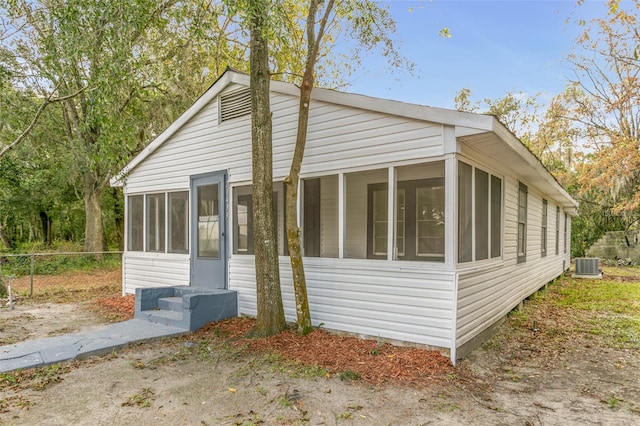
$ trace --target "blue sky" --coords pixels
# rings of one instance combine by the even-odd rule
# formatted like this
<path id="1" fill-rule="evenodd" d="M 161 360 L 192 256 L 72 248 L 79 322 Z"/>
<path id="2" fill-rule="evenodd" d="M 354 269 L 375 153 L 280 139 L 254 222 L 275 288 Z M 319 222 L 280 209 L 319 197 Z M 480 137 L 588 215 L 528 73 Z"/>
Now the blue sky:
<path id="1" fill-rule="evenodd" d="M 346 90 L 350 92 L 420 104 L 453 109 L 455 95 L 462 88 L 471 88 L 473 100 L 502 98 L 507 92 L 521 92 L 531 95 L 541 93 L 539 100 L 543 102 L 562 91 L 571 72 L 565 61 L 583 27 L 578 26 L 577 20 L 607 15 L 606 1 L 587 0 L 582 6 L 576 6 L 576 1 L 552 0 L 464 0 L 402 1 L 388 1 L 398 25 L 397 40 L 401 41 L 401 51 L 417 65 L 413 76 L 403 71 L 391 76 L 383 58 L 372 56 L 366 58 L 359 72 L 350 79 L 351 84 Z M 444 27 L 448 27 L 452 36 L 446 39 L 437 34 Z"/>

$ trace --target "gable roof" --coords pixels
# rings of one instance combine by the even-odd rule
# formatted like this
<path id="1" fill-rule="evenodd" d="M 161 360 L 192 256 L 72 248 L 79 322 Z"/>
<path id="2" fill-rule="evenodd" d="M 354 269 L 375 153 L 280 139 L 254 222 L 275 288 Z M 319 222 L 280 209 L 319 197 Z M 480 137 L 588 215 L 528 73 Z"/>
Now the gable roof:
<path id="1" fill-rule="evenodd" d="M 455 127 L 456 137 L 473 148 L 482 147 L 481 152 L 490 156 L 507 156 L 510 160 L 505 164 L 522 163 L 517 169 L 520 175 L 526 177 L 528 181 L 547 188 L 551 194 L 555 194 L 554 200 L 574 215 L 578 204 L 555 179 L 547 170 L 541 162 L 525 145 L 494 116 L 464 112 L 441 108 L 420 105 L 320 88 L 314 88 L 312 92 L 312 100 L 321 101 L 424 121 L 438 123 Z M 228 68 L 193 105 L 189 108 L 136 156 L 117 174 L 110 180 L 111 186 L 123 186 L 125 177 L 168 140 L 192 118 L 231 84 L 249 86 L 251 78 L 247 74 Z M 290 83 L 272 80 L 269 87 L 272 92 L 287 94 L 298 97 L 300 92 L 298 87 Z"/>

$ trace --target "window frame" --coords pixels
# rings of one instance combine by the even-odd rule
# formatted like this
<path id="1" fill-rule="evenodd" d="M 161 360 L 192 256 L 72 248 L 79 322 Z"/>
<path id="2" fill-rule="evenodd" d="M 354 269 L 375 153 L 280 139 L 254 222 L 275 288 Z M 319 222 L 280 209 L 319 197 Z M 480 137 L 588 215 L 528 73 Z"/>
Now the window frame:
<path id="1" fill-rule="evenodd" d="M 190 233 L 191 219 L 189 215 L 189 200 L 190 194 L 188 190 L 181 191 L 173 191 L 155 192 L 127 195 L 127 216 L 126 220 L 127 232 L 126 252 L 152 253 L 190 254 Z M 172 201 L 177 194 L 185 201 L 184 222 L 184 249 L 173 249 L 172 222 L 173 218 L 171 209 Z M 154 212 L 150 207 L 151 199 L 155 199 L 158 206 L 163 214 L 157 215 L 158 222 L 150 220 L 149 215 Z M 135 236 L 131 229 L 134 225 L 133 213 L 139 216 L 141 230 L 139 235 Z M 153 242 L 149 235 L 151 225 L 157 228 L 162 224 L 162 229 L 155 229 L 155 238 L 159 238 L 154 247 L 149 247 Z M 133 209 L 134 199 L 136 203 L 141 202 L 141 211 L 136 213 Z M 139 239 L 134 248 L 133 241 L 134 236 Z"/>
<path id="2" fill-rule="evenodd" d="M 563 237 L 564 241 L 564 254 L 568 253 L 567 252 L 568 243 L 567 238 L 568 234 L 567 230 L 568 226 L 567 227 L 568 221 L 568 216 L 566 212 L 564 214 L 564 227 L 563 231 L 564 233 Z"/>
<path id="3" fill-rule="evenodd" d="M 555 254 L 559 256 L 559 251 L 560 231 L 560 207 L 556 205 L 556 220 L 555 241 Z"/>
<path id="4" fill-rule="evenodd" d="M 231 187 L 232 196 L 233 198 L 231 215 L 232 217 L 232 249 L 231 251 L 232 255 L 254 255 L 253 230 L 253 201 L 252 184 L 242 184 Z M 273 182 L 273 193 L 274 223 L 278 248 L 278 256 L 288 256 L 288 244 L 286 238 L 286 185 L 281 181 Z M 247 209 L 247 249 L 244 251 L 238 251 L 238 197 L 246 199 L 250 208 Z"/>
<path id="5" fill-rule="evenodd" d="M 145 241 L 145 252 L 154 253 L 166 253 L 166 237 L 167 227 L 166 214 L 167 196 L 165 192 L 155 193 L 148 193 L 144 195 L 145 209 L 145 219 L 144 223 Z M 155 205 L 152 207 L 151 199 Z"/>
<path id="6" fill-rule="evenodd" d="M 188 254 L 190 251 L 190 222 L 189 211 L 190 199 L 189 190 L 177 191 L 168 192 L 166 197 L 167 201 L 166 212 L 167 216 L 166 225 L 167 231 L 166 252 L 168 253 L 183 254 Z M 184 241 L 185 249 L 173 249 L 174 238 L 173 227 L 174 229 L 173 216 L 173 201 L 177 199 L 185 201 L 184 206 Z"/>
<path id="7" fill-rule="evenodd" d="M 474 167 L 473 178 L 473 232 L 474 236 L 473 249 L 473 256 L 474 261 L 480 261 L 489 259 L 490 253 L 491 238 L 490 209 L 490 181 L 491 174 L 479 168 Z M 483 189 L 486 193 L 486 197 L 480 196 Z M 486 187 L 482 187 L 483 183 Z M 481 231 L 484 234 L 480 235 Z"/>
<path id="8" fill-rule="evenodd" d="M 528 199 L 528 188 L 523 182 L 518 182 L 518 198 L 517 221 L 517 243 L 516 247 L 517 261 L 518 264 L 526 262 L 527 252 L 527 233 Z"/>
<path id="9" fill-rule="evenodd" d="M 234 194 L 233 217 L 233 254 L 246 255 L 250 255 L 254 254 L 253 229 L 253 201 L 251 193 L 243 193 L 239 194 Z M 240 205 L 246 207 L 246 223 L 240 223 L 238 216 L 239 212 L 238 207 Z M 246 247 L 241 247 L 240 240 L 241 236 L 240 231 L 241 226 L 246 226 Z"/>
<path id="10" fill-rule="evenodd" d="M 127 195 L 127 234 L 126 251 L 137 252 L 145 252 L 145 198 L 144 194 Z M 134 219 L 140 222 L 141 230 L 133 233 Z M 138 208 L 137 203 L 140 203 L 140 211 L 134 211 L 134 203 Z"/>
<path id="11" fill-rule="evenodd" d="M 457 199 L 458 205 L 456 221 L 458 226 L 456 230 L 458 243 L 456 259 L 458 264 L 465 264 L 479 262 L 490 262 L 498 260 L 502 260 L 504 223 L 503 215 L 504 209 L 504 178 L 492 172 L 487 168 L 477 165 L 473 162 L 458 157 L 457 164 Z"/>
<path id="12" fill-rule="evenodd" d="M 504 188 L 503 179 L 495 175 L 491 174 L 490 181 L 490 212 L 489 216 L 490 226 L 490 259 L 502 258 L 503 246 L 503 233 L 504 223 L 503 219 L 504 203 L 504 199 L 503 192 Z M 498 200 L 497 208 L 494 208 L 494 200 Z M 497 226 L 494 226 L 494 222 L 497 222 Z"/>
<path id="13" fill-rule="evenodd" d="M 431 189 L 439 187 L 443 187 L 443 208 L 446 209 L 445 192 L 445 177 L 439 177 L 425 178 L 397 181 L 395 195 L 396 193 L 395 208 L 399 209 L 398 196 L 402 191 L 404 197 L 403 234 L 400 238 L 398 230 L 398 220 L 400 215 L 396 214 L 395 234 L 396 240 L 394 244 L 397 253 L 393 260 L 444 262 L 446 239 L 444 227 L 442 236 L 443 244 L 442 255 L 434 253 L 419 254 L 419 236 L 418 193 L 420 189 Z M 374 200 L 376 192 L 384 191 L 383 199 L 388 200 L 388 182 L 367 183 L 367 246 L 366 259 L 388 259 L 386 248 L 384 253 L 374 253 L 375 243 Z M 386 219 L 380 222 L 385 224 L 386 236 L 388 242 L 388 206 L 386 202 L 383 209 Z M 398 247 L 398 239 L 402 240 L 403 250 Z"/>
<path id="14" fill-rule="evenodd" d="M 367 230 L 366 234 L 367 242 L 367 250 L 366 255 L 367 259 L 387 259 L 387 242 L 389 237 L 388 234 L 388 205 L 386 204 L 388 201 L 388 185 L 386 181 L 382 183 L 377 183 L 367 184 Z M 375 231 L 378 227 L 376 226 L 378 222 L 384 223 L 384 230 L 385 235 L 384 252 L 379 254 L 375 252 L 375 239 L 377 236 Z M 386 201 L 383 210 L 385 219 L 384 221 L 376 221 L 374 207 L 376 196 L 376 194 L 381 192 L 385 195 L 379 198 Z"/>
<path id="15" fill-rule="evenodd" d="M 541 227 L 541 256 L 546 258 L 548 249 L 547 245 L 548 243 L 547 239 L 548 223 L 548 202 L 546 199 L 542 199 L 542 204 Z"/>

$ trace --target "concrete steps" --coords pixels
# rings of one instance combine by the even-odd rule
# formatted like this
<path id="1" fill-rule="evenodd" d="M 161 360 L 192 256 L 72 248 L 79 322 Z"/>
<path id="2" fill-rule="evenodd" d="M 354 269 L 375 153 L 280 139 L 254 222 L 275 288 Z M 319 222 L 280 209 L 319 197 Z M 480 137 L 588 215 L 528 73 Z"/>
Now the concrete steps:
<path id="1" fill-rule="evenodd" d="M 135 308 L 135 318 L 175 327 L 190 331 L 194 331 L 210 322 L 238 316 L 236 291 L 220 289 L 209 289 L 186 286 L 176 286 L 178 287 L 140 288 L 136 289 Z"/>

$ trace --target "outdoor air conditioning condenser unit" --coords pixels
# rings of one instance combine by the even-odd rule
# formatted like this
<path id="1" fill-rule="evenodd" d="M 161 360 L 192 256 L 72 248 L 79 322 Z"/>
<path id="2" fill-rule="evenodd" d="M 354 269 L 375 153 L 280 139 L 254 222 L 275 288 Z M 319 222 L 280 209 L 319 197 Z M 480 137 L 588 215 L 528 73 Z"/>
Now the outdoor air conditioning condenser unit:
<path id="1" fill-rule="evenodd" d="M 599 258 L 575 258 L 575 274 L 572 276 L 579 278 L 602 278 L 602 274 L 599 267 Z"/>

